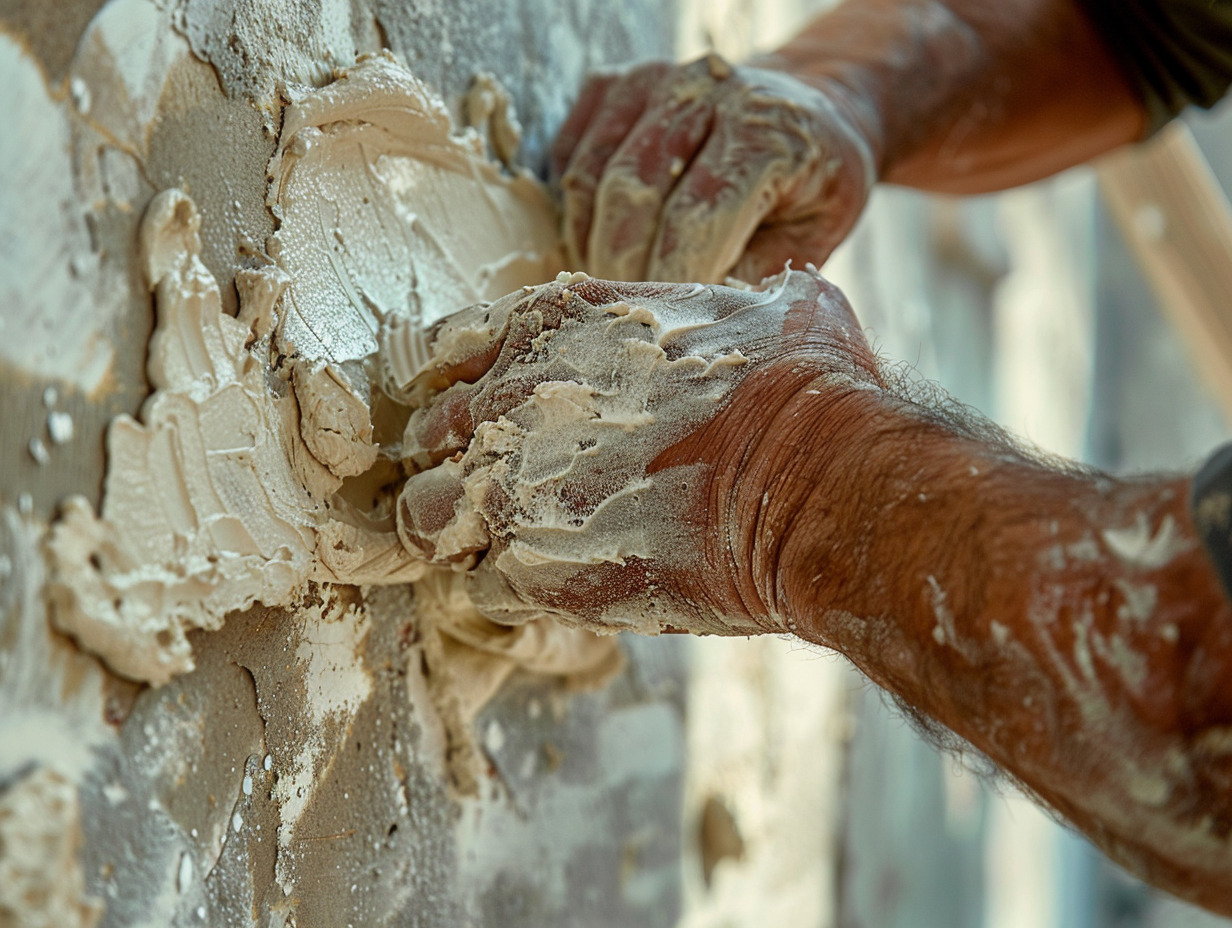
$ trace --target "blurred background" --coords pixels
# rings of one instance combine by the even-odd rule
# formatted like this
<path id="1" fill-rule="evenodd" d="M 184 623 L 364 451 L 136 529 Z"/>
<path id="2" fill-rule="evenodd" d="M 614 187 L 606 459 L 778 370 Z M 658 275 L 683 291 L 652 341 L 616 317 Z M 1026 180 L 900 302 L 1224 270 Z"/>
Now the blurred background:
<path id="1" fill-rule="evenodd" d="M 790 642 L 692 641 L 694 655 L 690 729 L 690 809 L 699 817 L 714 789 L 731 805 L 733 821 L 748 831 L 743 860 L 726 859 L 712 869 L 710 891 L 686 894 L 686 927 L 746 924 L 834 925 L 843 928 L 1175 928 L 1232 924 L 1146 888 L 1006 784 L 977 774 L 981 761 L 941 752 L 918 734 L 893 705 L 843 661 Z M 822 270 L 845 291 L 875 346 L 888 359 L 908 362 L 957 397 L 1041 449 L 1115 473 L 1191 469 L 1230 434 L 1225 412 L 1110 211 L 1096 168 L 1079 168 L 1046 182 L 994 196 L 952 199 L 881 187 L 854 233 Z M 821 859 L 833 877 L 817 887 L 827 899 L 814 917 L 794 902 L 784 920 L 759 919 L 756 906 L 780 904 L 773 891 L 736 918 L 738 888 L 752 885 L 758 856 L 785 853 L 767 846 L 817 821 L 835 832 Z M 711 48 L 736 58 L 773 47 L 826 4 L 732 2 L 684 9 L 684 56 Z M 745 697 L 797 730 L 766 733 L 740 778 L 729 767 L 742 748 L 706 731 L 716 689 L 733 677 L 751 680 Z M 1224 190 L 1232 183 L 1232 110 L 1225 106 L 1211 113 L 1188 113 L 1185 118 Z M 767 782 L 794 806 L 786 780 L 810 776 L 774 770 L 779 761 L 803 765 L 832 804 L 818 811 L 767 810 Z M 1163 217 L 1144 208 L 1131 217 L 1139 240 L 1161 237 Z M 797 742 L 813 713 L 812 734 L 823 733 L 842 760 L 825 757 L 817 739 L 805 750 Z M 756 690 L 760 676 L 777 681 Z M 813 852 L 804 836 L 799 850 Z"/>

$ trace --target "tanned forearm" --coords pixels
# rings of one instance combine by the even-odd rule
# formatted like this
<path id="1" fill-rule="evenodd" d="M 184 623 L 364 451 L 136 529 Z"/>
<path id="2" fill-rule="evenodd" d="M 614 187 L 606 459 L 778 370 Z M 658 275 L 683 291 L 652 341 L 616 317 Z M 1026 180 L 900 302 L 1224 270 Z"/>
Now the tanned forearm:
<path id="1" fill-rule="evenodd" d="M 1075 0 L 849 0 L 818 19 L 767 61 L 801 79 L 820 82 L 843 93 L 877 150 L 881 180 L 940 192 L 968 194 L 1001 190 L 1045 177 L 1142 137 L 1146 111 Z"/>
<path id="2" fill-rule="evenodd" d="M 1049 467 L 1000 442 L 975 438 L 908 403 L 888 414 L 884 399 L 856 392 L 810 418 L 819 469 L 762 513 L 777 553 L 771 605 L 800 636 L 841 651 L 902 702 L 962 736 L 1127 867 L 1156 884 L 1225 915 L 1232 911 L 1232 610 L 1196 537 L 1187 506 L 1188 480 L 1121 481 Z M 877 426 L 857 451 L 835 457 L 824 440 L 836 417 L 860 416 Z"/>

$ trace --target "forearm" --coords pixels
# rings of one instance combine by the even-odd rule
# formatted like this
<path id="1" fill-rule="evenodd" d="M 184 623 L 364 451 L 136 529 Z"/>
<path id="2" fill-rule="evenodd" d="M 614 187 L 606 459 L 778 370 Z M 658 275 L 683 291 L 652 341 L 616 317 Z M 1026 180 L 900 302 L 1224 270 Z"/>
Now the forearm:
<path id="1" fill-rule="evenodd" d="M 957 436 L 943 426 L 885 414 L 879 406 L 877 435 L 851 459 L 831 458 L 778 546 L 778 607 L 800 635 L 844 652 L 871 677 L 910 707 L 958 733 L 1137 873 L 1209 907 L 1231 913 L 1232 737 L 1232 613 L 1197 540 L 1186 508 L 1187 480 L 1122 482 L 1052 469 L 1003 446 Z M 835 535 L 853 540 L 837 552 L 828 539 Z"/>
<path id="2" fill-rule="evenodd" d="M 1051 175 L 1142 136 L 1146 112 L 1075 0 L 849 0 L 815 21 L 769 60 L 801 79 L 825 82 L 842 88 L 878 152 L 881 180 L 941 192 L 968 194 L 1004 189 Z"/>

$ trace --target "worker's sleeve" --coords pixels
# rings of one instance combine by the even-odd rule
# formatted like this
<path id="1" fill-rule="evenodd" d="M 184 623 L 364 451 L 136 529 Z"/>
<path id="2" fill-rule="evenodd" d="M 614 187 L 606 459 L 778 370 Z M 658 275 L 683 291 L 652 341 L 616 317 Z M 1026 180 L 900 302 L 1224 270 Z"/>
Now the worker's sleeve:
<path id="1" fill-rule="evenodd" d="M 1209 109 L 1223 97 L 1232 81 L 1232 0 L 1076 0 L 1087 13 L 1147 107 L 1149 133 L 1154 133 L 1190 104 Z"/>
<path id="2" fill-rule="evenodd" d="M 1221 448 L 1212 455 L 1194 477 L 1191 494 L 1191 505 L 1195 525 L 1228 595 L 1232 598 L 1232 443 Z"/>

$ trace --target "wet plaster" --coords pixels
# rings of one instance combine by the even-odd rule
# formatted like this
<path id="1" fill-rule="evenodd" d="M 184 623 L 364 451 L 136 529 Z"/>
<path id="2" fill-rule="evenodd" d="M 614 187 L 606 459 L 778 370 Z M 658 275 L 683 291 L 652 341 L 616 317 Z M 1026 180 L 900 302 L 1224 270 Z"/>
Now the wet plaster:
<path id="1" fill-rule="evenodd" d="M 248 100 L 222 95 L 216 72 L 208 65 L 190 56 L 179 59 L 169 74 L 158 110 L 158 118 L 151 124 L 145 173 L 156 189 L 181 188 L 192 198 L 201 214 L 202 260 L 220 285 L 224 310 L 234 316 L 238 303 L 233 281 L 239 268 L 263 266 L 266 239 L 274 230 L 274 221 L 264 203 L 267 165 L 276 145 L 276 131 L 266 126 L 265 119 Z M 196 157 L 203 139 L 229 139 L 209 158 Z"/>

